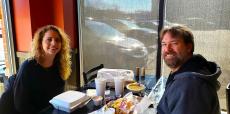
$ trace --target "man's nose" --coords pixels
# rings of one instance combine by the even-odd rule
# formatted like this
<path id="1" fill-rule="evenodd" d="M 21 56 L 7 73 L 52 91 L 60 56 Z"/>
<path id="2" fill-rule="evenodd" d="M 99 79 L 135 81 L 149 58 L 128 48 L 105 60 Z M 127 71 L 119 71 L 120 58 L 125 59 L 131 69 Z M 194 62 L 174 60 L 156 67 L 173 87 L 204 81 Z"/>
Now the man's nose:
<path id="1" fill-rule="evenodd" d="M 164 48 L 165 53 L 166 52 L 170 52 L 172 49 L 171 45 L 170 44 L 166 44 Z"/>

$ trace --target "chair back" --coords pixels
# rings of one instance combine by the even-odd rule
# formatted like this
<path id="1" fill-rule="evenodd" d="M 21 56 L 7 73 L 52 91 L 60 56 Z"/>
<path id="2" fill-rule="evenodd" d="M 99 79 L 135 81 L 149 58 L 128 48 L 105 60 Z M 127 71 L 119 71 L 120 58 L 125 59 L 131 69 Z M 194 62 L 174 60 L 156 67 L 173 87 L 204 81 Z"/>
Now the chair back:
<path id="1" fill-rule="evenodd" d="M 227 108 L 226 106 L 227 110 L 227 114 L 230 114 L 230 97 L 229 99 L 230 95 L 230 83 L 228 83 L 226 90 L 226 104 Z"/>
<path id="2" fill-rule="evenodd" d="M 84 83 L 87 84 L 92 81 L 97 77 L 97 71 L 105 67 L 103 66 L 105 65 L 101 64 L 100 65 L 93 68 L 86 72 L 83 72 Z"/>
<path id="3" fill-rule="evenodd" d="M 5 90 L 0 99 L 0 114 L 16 114 L 17 111 L 16 110 L 14 106 L 14 95 L 13 91 L 14 83 L 16 76 L 16 74 L 13 74 L 12 77 L 11 75 L 7 81 L 7 85 L 6 83 L 5 88 L 6 86 Z"/>

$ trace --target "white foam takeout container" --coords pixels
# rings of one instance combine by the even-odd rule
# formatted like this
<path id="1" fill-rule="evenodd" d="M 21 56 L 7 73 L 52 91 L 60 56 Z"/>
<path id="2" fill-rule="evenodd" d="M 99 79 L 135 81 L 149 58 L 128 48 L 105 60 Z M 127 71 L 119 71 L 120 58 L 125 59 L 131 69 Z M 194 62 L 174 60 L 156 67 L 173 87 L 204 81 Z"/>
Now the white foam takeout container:
<path id="1" fill-rule="evenodd" d="M 58 95 L 54 97 L 49 101 L 54 107 L 54 108 L 67 112 L 71 112 L 78 108 L 83 106 L 88 103 L 91 99 L 91 98 L 84 93 L 78 91 L 74 91 L 70 90 L 71 91 L 67 91 Z"/>
<path id="2" fill-rule="evenodd" d="M 97 78 L 102 78 L 106 79 L 106 82 L 113 82 L 114 77 L 120 76 L 125 77 L 125 81 L 133 81 L 134 77 L 134 74 L 132 70 L 122 69 L 113 69 L 103 68 L 99 70 L 97 74 Z"/>

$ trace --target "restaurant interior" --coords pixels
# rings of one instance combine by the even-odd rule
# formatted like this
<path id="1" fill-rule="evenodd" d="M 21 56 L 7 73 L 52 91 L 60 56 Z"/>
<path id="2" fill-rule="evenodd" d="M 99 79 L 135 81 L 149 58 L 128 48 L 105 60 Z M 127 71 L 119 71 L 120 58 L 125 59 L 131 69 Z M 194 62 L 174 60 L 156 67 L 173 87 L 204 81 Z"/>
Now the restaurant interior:
<path id="1" fill-rule="evenodd" d="M 92 0 L 0 0 L 0 96 L 4 92 L 6 83 L 10 76 L 16 74 L 22 62 L 28 58 L 34 33 L 39 27 L 50 24 L 60 27 L 67 33 L 70 38 L 72 69 L 71 75 L 65 84 L 65 90 L 79 90 L 86 86 L 90 90 L 94 88 L 87 82 L 94 82 L 94 78 L 103 75 L 111 78 L 109 73 L 100 74 L 98 70 L 105 68 L 110 72 L 117 73 L 117 69 L 123 69 L 127 72 L 132 74 L 131 81 L 136 75 L 143 76 L 144 74 L 146 80 L 144 85 L 149 89 L 149 93 L 158 83 L 165 83 L 170 72 L 170 70 L 164 62 L 161 54 L 160 37 L 160 32 L 164 27 L 168 27 L 179 24 L 184 25 L 190 28 L 194 35 L 195 48 L 194 53 L 201 54 L 207 59 L 215 62 L 221 67 L 222 73 L 218 79 L 221 85 L 218 91 L 218 96 L 221 110 L 223 114 L 229 114 L 229 102 L 230 64 L 230 44 L 230 0 L 192 0 L 190 1 L 180 0 Z M 96 73 L 91 80 L 86 77 L 96 70 Z M 107 90 L 113 90 L 109 86 Z M 98 108 L 88 109 L 92 111 Z M 139 96 L 144 96 L 145 93 Z M 52 113 L 55 114 L 54 110 Z"/>

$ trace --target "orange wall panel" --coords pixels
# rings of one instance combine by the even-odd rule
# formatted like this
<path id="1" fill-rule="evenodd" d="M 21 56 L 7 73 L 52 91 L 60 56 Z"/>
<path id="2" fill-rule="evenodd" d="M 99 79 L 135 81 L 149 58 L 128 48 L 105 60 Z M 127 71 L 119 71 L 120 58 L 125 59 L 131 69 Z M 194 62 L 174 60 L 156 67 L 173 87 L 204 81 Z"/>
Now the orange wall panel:
<path id="1" fill-rule="evenodd" d="M 54 15 L 54 21 L 56 25 L 64 29 L 64 16 L 63 12 L 64 14 L 63 9 L 63 1 L 65 0 L 53 0 L 55 1 L 54 4 L 55 8 L 54 9 L 54 13 L 53 11 Z"/>
<path id="2" fill-rule="evenodd" d="M 29 1 L 27 0 L 14 0 L 12 1 L 13 9 L 14 25 L 15 29 L 16 45 L 17 52 L 18 51 L 23 51 L 21 52 L 28 51 L 30 49 L 31 39 L 32 39 L 31 26 L 30 22 L 31 22 L 30 10 Z"/>
<path id="3" fill-rule="evenodd" d="M 76 29 L 76 0 L 13 0 L 13 8 L 12 6 L 14 17 L 15 31 L 16 47 L 16 51 L 30 51 L 30 45 L 32 41 L 32 37 L 38 28 L 42 27 L 42 26 L 50 24 L 55 25 L 65 30 L 66 33 L 70 36 L 71 44 L 71 48 L 75 48 L 77 47 L 76 34 L 77 30 Z"/>

